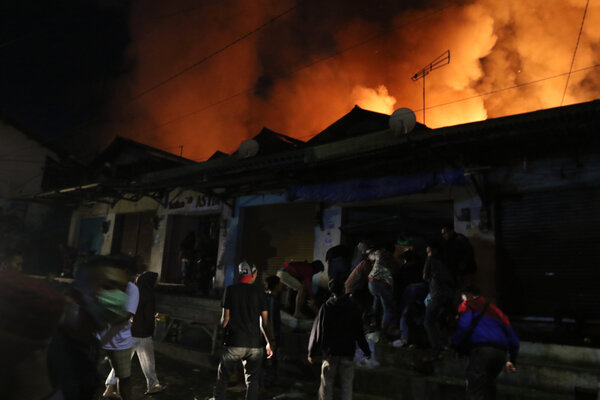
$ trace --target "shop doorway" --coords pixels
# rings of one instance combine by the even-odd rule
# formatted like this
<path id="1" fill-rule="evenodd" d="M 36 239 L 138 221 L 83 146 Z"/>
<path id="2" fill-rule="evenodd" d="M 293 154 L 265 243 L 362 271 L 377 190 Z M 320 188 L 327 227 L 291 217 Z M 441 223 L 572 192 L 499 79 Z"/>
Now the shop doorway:
<path id="1" fill-rule="evenodd" d="M 211 214 L 201 216 L 179 215 L 169 215 L 167 222 L 167 229 L 166 242 L 161 276 L 164 283 L 182 283 L 194 286 L 204 294 L 208 294 L 214 275 L 216 265 L 218 249 L 220 214 Z"/>

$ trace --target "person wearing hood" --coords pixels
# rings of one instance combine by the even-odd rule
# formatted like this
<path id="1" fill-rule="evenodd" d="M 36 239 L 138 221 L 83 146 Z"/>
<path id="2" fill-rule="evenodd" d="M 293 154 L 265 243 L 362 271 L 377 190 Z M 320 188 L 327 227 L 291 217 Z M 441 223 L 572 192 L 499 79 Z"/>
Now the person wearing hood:
<path id="1" fill-rule="evenodd" d="M 166 385 L 160 384 L 155 371 L 155 362 L 153 341 L 153 337 L 155 325 L 156 303 L 154 292 L 154 288 L 157 282 L 158 274 L 150 271 L 145 271 L 136 278 L 135 282 L 139 291 L 139 300 L 136 312 L 132 319 L 131 332 L 133 340 L 133 349 L 131 357 L 136 353 L 147 384 L 147 390 L 144 394 L 153 394 L 162 392 L 166 389 Z M 116 383 L 113 374 L 110 380 L 112 384 Z"/>

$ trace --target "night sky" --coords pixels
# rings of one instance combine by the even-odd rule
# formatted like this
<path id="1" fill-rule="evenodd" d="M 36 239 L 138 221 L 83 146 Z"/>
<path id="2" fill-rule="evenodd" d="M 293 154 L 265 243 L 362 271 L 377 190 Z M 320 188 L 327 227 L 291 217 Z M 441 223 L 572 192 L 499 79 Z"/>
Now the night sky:
<path id="1" fill-rule="evenodd" d="M 408 1 L 388 0 L 121 0 L 16 0 L 0 5 L 0 117 L 46 142 L 51 148 L 72 152 L 79 160 L 88 160 L 119 135 L 177 154 L 184 145 L 183 156 L 199 161 L 208 159 L 217 149 L 232 154 L 242 141 L 254 136 L 264 127 L 306 141 L 357 106 L 388 114 L 403 106 L 414 110 L 420 123 L 422 116 L 422 81 L 414 82 L 409 77 L 448 49 L 452 55 L 450 63 L 427 77 L 427 126 L 434 128 L 588 101 L 600 97 L 600 3 L 583 0 L 557 1 L 550 8 L 545 0 L 412 0 Z"/>
<path id="2" fill-rule="evenodd" d="M 130 63 L 126 58 L 125 50 L 129 42 L 129 1 L 85 0 L 69 0 L 53 1 L 19 0 L 11 2 L 3 2 L 0 11 L 0 111 L 3 118 L 35 136 L 40 137 L 52 147 L 72 151 L 88 140 L 94 141 L 94 137 L 106 117 L 114 80 L 127 73 Z"/>

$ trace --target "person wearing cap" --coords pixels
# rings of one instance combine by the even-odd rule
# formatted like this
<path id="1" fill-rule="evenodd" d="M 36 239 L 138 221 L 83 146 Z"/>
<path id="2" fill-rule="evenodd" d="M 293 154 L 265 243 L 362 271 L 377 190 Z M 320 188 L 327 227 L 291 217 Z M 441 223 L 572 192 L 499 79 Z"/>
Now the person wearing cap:
<path id="1" fill-rule="evenodd" d="M 51 400 L 63 400 L 62 394 L 54 386 L 50 379 L 47 361 L 47 352 L 49 343 L 61 320 L 66 302 L 64 296 L 53 289 L 43 281 L 31 278 L 14 270 L 0 271 L 0 342 L 0 352 L 2 359 L 0 366 L 0 398 L 7 400 L 38 399 Z"/>
<path id="2" fill-rule="evenodd" d="M 479 289 L 472 284 L 462 290 L 463 301 L 458 309 L 459 315 L 458 325 L 452 340 L 452 346 L 468 354 L 468 363 L 466 371 L 468 400 L 495 399 L 495 379 L 505 366 L 508 373 L 516 372 L 515 366 L 520 344 L 519 340 L 511 326 L 509 319 L 497 306 L 488 302 L 480 293 Z"/>
<path id="3" fill-rule="evenodd" d="M 245 261 L 238 265 L 239 282 L 226 288 L 222 303 L 222 312 L 221 325 L 224 331 L 224 342 L 225 348 L 219 364 L 216 384 L 214 388 L 214 400 L 225 400 L 227 386 L 230 375 L 234 372 L 237 365 L 242 362 L 244 369 L 245 381 L 247 388 L 245 400 L 254 400 L 258 399 L 259 383 L 259 377 L 263 356 L 262 335 L 266 339 L 267 358 L 272 357 L 275 345 L 272 341 L 268 321 L 268 307 L 265 294 L 255 283 L 258 272 L 256 266 Z"/>
<path id="4" fill-rule="evenodd" d="M 315 356 L 322 354 L 321 381 L 318 396 L 319 400 L 331 400 L 333 396 L 333 389 L 335 377 L 339 371 L 341 394 L 341 400 L 352 400 L 354 369 L 354 363 L 353 359 L 357 344 L 362 350 L 368 359 L 371 355 L 371 351 L 363 333 L 361 316 L 356 305 L 344 292 L 344 281 L 333 279 L 328 282 L 332 295 L 321 307 L 314 321 L 309 340 L 308 351 L 308 362 L 313 364 Z"/>

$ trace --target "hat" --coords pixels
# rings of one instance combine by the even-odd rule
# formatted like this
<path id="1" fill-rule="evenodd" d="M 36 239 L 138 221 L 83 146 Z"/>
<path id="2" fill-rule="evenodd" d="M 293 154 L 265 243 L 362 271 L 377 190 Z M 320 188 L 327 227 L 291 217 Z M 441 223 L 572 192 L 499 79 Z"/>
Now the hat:
<path id="1" fill-rule="evenodd" d="M 11 335 L 35 341 L 44 341 L 50 338 L 59 325 L 66 302 L 64 296 L 44 282 L 27 276 L 15 271 L 0 271 L 0 316 L 0 330 Z"/>
<path id="2" fill-rule="evenodd" d="M 248 283 L 251 279 L 252 275 L 257 272 L 257 269 L 255 265 L 251 264 L 246 261 L 242 261 L 239 265 L 238 267 L 239 275 L 239 281 L 243 283 Z"/>

